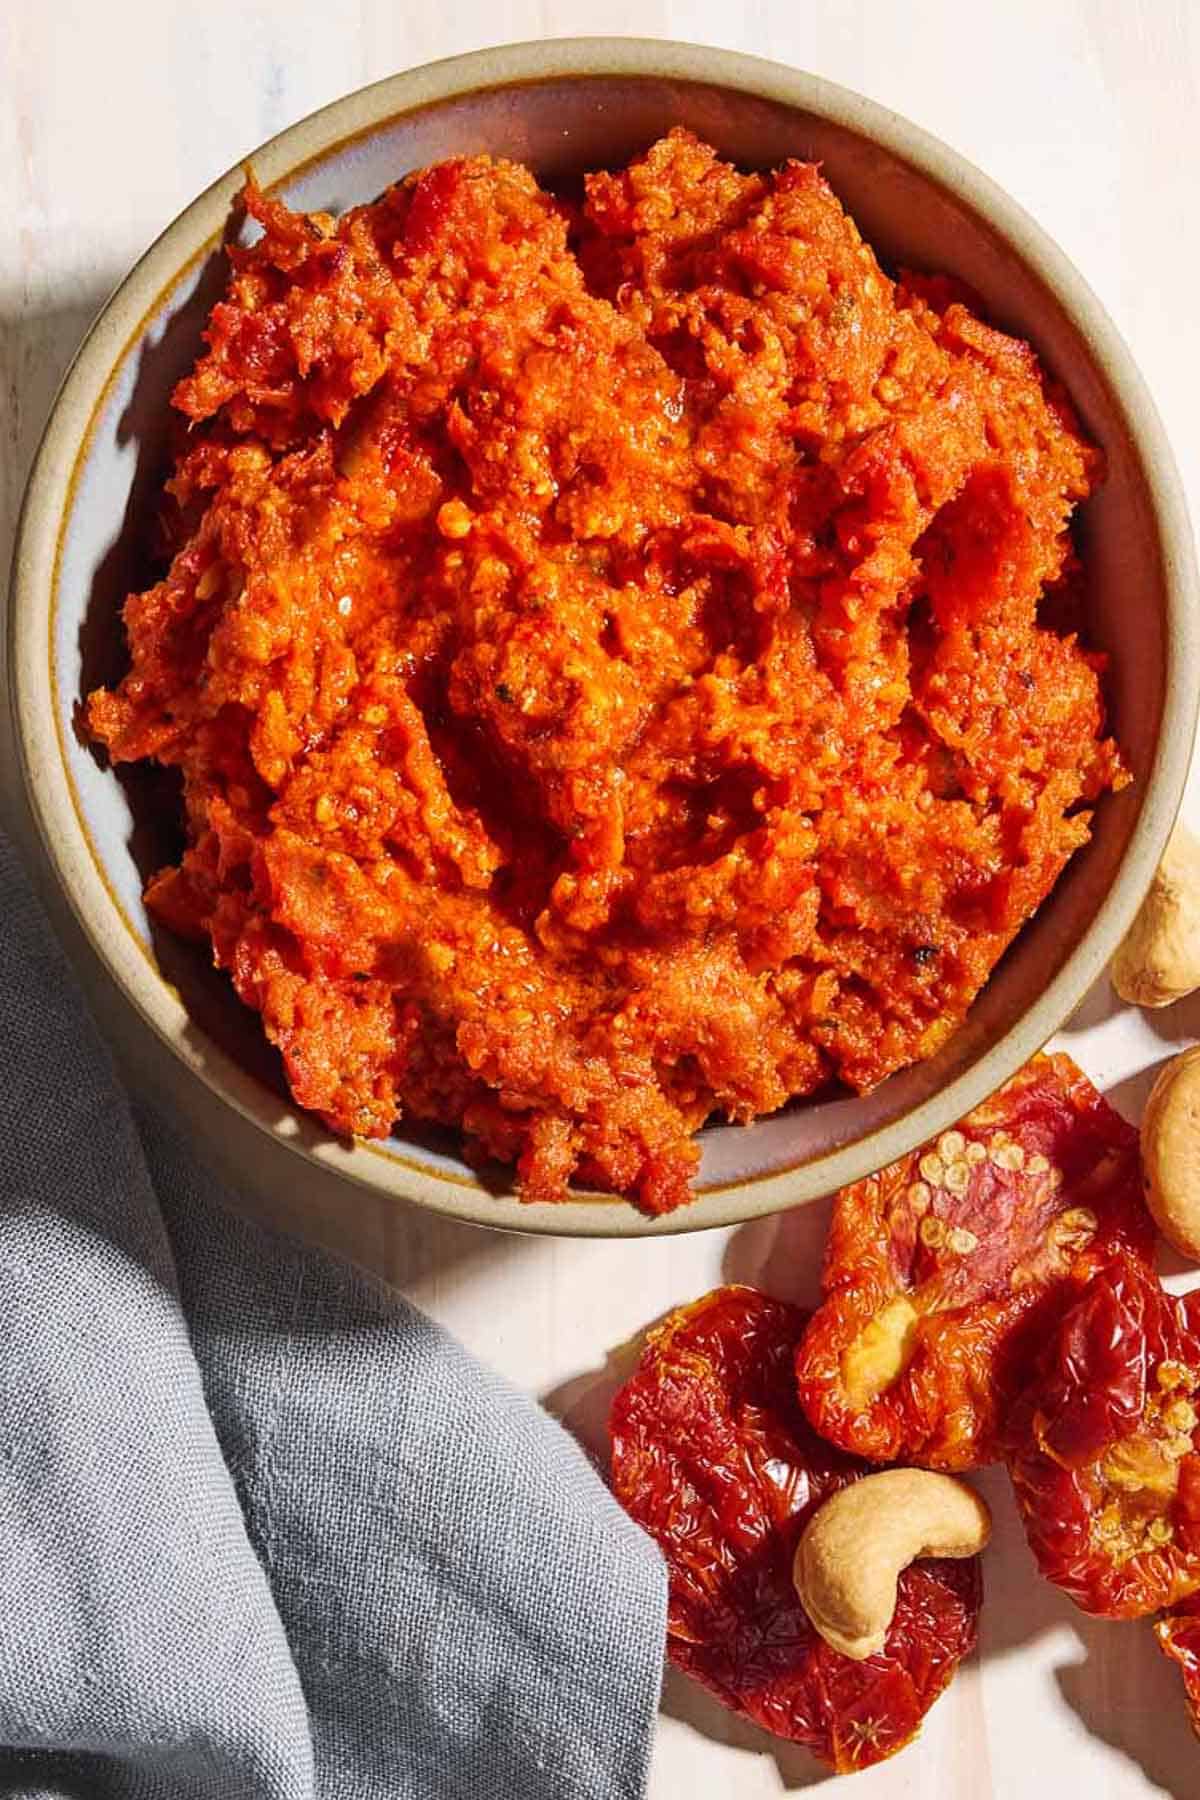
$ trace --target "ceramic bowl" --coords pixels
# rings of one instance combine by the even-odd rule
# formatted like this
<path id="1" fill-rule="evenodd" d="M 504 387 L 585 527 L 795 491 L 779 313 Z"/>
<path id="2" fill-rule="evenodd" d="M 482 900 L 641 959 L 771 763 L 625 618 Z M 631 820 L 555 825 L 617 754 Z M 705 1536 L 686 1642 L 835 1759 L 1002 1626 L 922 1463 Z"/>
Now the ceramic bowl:
<path id="1" fill-rule="evenodd" d="M 117 668 L 120 598 L 139 581 L 136 520 L 161 471 L 168 392 L 196 354 L 203 319 L 222 283 L 221 241 L 243 173 L 235 168 L 183 213 L 137 265 L 94 326 L 61 391 L 30 479 L 10 600 L 13 698 L 26 783 L 50 864 L 101 960 L 180 1062 L 179 1080 L 202 1080 L 268 1133 L 370 1187 L 452 1215 L 512 1229 L 605 1235 L 679 1231 L 738 1221 L 815 1197 L 880 1166 L 948 1125 L 1000 1084 L 1071 1014 L 1109 959 L 1145 891 L 1178 808 L 1190 756 L 1198 695 L 1195 567 L 1184 503 L 1159 420 L 1122 341 L 1079 275 L 1043 232 L 987 178 L 924 132 L 852 93 L 792 70 L 729 53 L 658 42 L 580 39 L 519 46 L 458 58 L 385 81 L 336 103 L 273 139 L 251 158 L 259 180 L 297 206 L 337 211 L 372 198 L 404 172 L 455 153 L 489 151 L 527 162 L 545 179 L 626 160 L 674 123 L 685 123 L 742 165 L 768 167 L 789 156 L 815 159 L 884 260 L 957 273 L 981 293 L 990 319 L 1030 340 L 1067 387 L 1108 460 L 1108 480 L 1080 519 L 1093 596 L 1092 638 L 1109 653 L 1112 722 L 1136 780 L 1098 808 L 1093 838 L 1001 964 L 964 1025 L 933 1060 L 893 1077 L 869 1096 L 796 1106 L 746 1128 L 706 1129 L 696 1203 L 658 1222 L 609 1197 L 584 1194 L 561 1206 L 527 1206 L 468 1171 L 452 1136 L 399 1133 L 385 1144 L 345 1146 L 290 1106 L 258 1024 L 201 956 L 151 927 L 140 898 L 144 874 L 169 854 L 174 806 L 149 780 L 119 778 L 91 753 L 77 725 L 81 694 Z"/>

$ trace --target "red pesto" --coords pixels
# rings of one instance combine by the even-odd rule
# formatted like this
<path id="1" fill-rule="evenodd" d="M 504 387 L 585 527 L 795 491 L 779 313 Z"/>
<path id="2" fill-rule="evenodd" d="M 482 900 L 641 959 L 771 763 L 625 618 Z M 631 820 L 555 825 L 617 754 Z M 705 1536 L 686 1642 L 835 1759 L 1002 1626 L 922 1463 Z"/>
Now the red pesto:
<path id="1" fill-rule="evenodd" d="M 792 163 L 769 175 L 740 173 L 678 131 L 624 171 L 590 176 L 580 205 L 546 195 L 525 168 L 480 157 L 427 169 L 341 219 L 296 214 L 250 187 L 244 201 L 264 235 L 237 251 L 200 360 L 173 397 L 186 421 L 166 498 L 172 557 L 162 582 L 126 602 L 130 673 L 89 700 L 90 728 L 116 761 L 152 758 L 183 771 L 188 849 L 148 884 L 148 904 L 165 924 L 205 941 L 281 1052 L 294 1097 L 340 1132 L 383 1137 L 403 1115 L 461 1127 L 471 1156 L 514 1163 L 526 1198 L 562 1199 L 573 1175 L 661 1212 L 688 1199 L 696 1128 L 712 1114 L 744 1122 L 837 1080 L 862 1091 L 942 1043 L 1089 831 L 1090 804 L 1125 777 L 1105 729 L 1098 660 L 1075 641 L 1084 590 L 1067 523 L 1101 468 L 1029 347 L 981 323 L 962 292 L 942 277 L 887 278 L 815 167 Z"/>

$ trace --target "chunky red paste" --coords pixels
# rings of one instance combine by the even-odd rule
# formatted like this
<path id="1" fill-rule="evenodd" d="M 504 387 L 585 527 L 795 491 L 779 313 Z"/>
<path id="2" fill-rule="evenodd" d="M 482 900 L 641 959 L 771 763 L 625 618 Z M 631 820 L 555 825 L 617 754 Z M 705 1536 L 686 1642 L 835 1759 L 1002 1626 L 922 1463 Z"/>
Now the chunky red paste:
<path id="1" fill-rule="evenodd" d="M 90 727 L 115 760 L 154 758 L 183 772 L 187 849 L 146 896 L 162 922 L 205 941 L 282 1054 L 293 1096 L 341 1133 L 383 1136 L 405 1117 L 460 1127 L 470 1155 L 513 1163 L 526 1198 L 563 1199 L 572 1177 L 624 1193 L 654 1212 L 685 1202 L 697 1156 L 692 1134 L 711 1115 L 744 1122 L 835 1081 L 863 1091 L 943 1042 L 1089 831 L 1091 803 L 1125 777 L 1105 730 L 1099 661 L 1075 640 L 1084 589 L 1067 524 L 1101 467 L 1029 346 L 986 325 L 950 280 L 885 274 L 815 167 L 793 162 L 769 175 L 740 173 L 687 133 L 674 132 L 626 170 L 590 176 L 581 203 L 552 197 L 525 168 L 479 156 L 426 169 L 342 218 L 296 214 L 251 186 L 244 199 L 263 236 L 238 250 L 202 356 L 173 397 L 189 424 L 168 485 L 174 553 L 164 578 L 124 608 L 132 666 L 118 688 L 91 696 Z"/>

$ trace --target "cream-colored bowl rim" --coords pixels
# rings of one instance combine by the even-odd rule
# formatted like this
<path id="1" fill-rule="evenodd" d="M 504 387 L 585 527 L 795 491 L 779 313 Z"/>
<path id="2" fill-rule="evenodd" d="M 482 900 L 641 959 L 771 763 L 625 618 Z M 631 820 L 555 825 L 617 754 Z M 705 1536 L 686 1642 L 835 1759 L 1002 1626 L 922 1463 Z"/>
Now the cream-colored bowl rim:
<path id="1" fill-rule="evenodd" d="M 1154 405 L 1122 339 L 1079 273 L 1036 223 L 992 181 L 939 141 L 892 112 L 835 84 L 758 58 L 658 40 L 583 38 L 520 44 L 456 57 L 378 82 L 324 108 L 270 140 L 251 157 L 262 186 L 273 187 L 341 145 L 405 113 L 484 90 L 568 77 L 647 77 L 728 88 L 814 114 L 873 140 L 970 206 L 1055 295 L 1065 315 L 1091 346 L 1093 358 L 1136 436 L 1160 525 L 1167 596 L 1165 688 L 1161 729 L 1138 822 L 1110 893 L 1066 964 L 1002 1039 L 938 1093 L 863 1139 L 780 1172 L 708 1189 L 690 1207 L 650 1220 L 608 1196 L 581 1197 L 560 1205 L 530 1205 L 369 1145 L 345 1146 L 300 1115 L 280 1116 L 279 1100 L 213 1044 L 195 1045 L 179 995 L 151 962 L 108 883 L 88 833 L 60 747 L 51 652 L 59 544 L 83 456 L 118 362 L 180 274 L 217 244 L 244 171 L 240 163 L 196 199 L 144 254 L 93 325 L 64 381 L 33 465 L 20 518 L 10 593 L 10 688 L 24 779 L 45 854 L 90 944 L 142 1017 L 196 1077 L 274 1139 L 362 1184 L 466 1221 L 515 1230 L 567 1235 L 624 1236 L 670 1233 L 741 1222 L 816 1196 L 882 1166 L 963 1116 L 1037 1051 L 1079 1004 L 1131 922 L 1166 842 L 1187 780 L 1200 693 L 1194 549 L 1180 481 Z"/>

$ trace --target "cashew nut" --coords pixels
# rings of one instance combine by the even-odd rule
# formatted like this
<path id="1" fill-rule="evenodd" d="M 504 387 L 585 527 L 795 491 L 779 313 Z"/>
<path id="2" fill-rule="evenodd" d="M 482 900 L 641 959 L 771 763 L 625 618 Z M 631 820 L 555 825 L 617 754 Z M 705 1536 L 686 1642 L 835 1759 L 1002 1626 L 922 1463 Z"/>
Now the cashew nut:
<path id="1" fill-rule="evenodd" d="M 1200 843 L 1185 827 L 1176 826 L 1160 866 L 1130 930 L 1115 955 L 1111 969 L 1112 984 L 1120 998 L 1150 1009 L 1168 1005 L 1200 987 Z"/>
<path id="2" fill-rule="evenodd" d="M 1141 1139 L 1148 1207 L 1164 1236 L 1185 1255 L 1200 1261 L 1200 1045 L 1174 1058 L 1161 1070 L 1148 1099 L 1143 1116 Z"/>
<path id="3" fill-rule="evenodd" d="M 969 1486 L 946 1475 L 906 1468 L 882 1470 L 838 1491 L 818 1509 L 801 1536 L 795 1555 L 793 1578 L 799 1598 L 814 1628 L 832 1647 L 855 1660 L 864 1660 L 883 1648 L 896 1606 L 898 1576 L 915 1559 L 928 1556 L 966 1558 L 982 1550 L 991 1535 L 991 1518 L 987 1506 Z"/>

